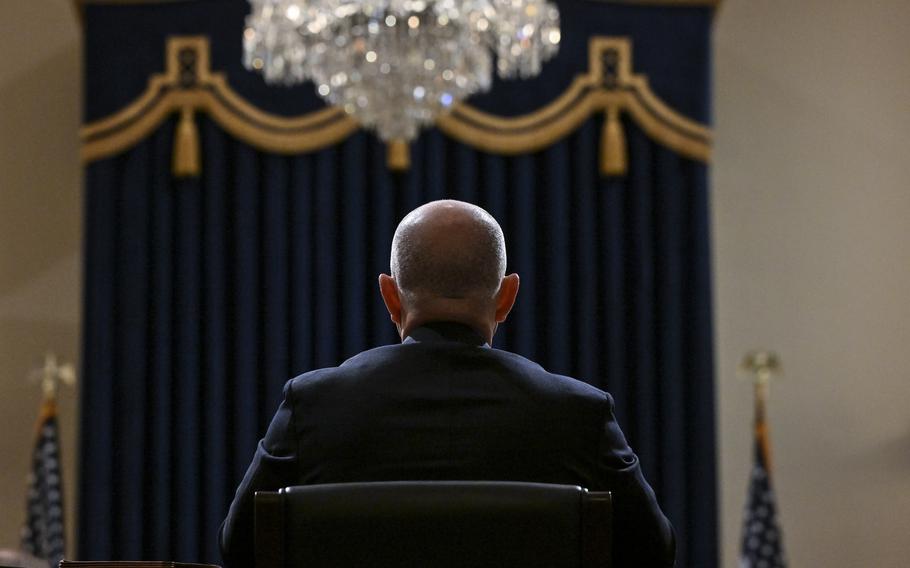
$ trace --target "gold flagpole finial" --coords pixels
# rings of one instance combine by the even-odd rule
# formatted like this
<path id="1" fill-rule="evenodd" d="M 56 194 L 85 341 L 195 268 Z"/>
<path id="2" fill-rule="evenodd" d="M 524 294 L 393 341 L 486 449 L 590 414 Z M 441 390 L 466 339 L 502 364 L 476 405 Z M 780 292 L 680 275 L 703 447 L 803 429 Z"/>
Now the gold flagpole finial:
<path id="1" fill-rule="evenodd" d="M 765 385 L 770 381 L 771 377 L 782 373 L 782 368 L 779 357 L 772 351 L 765 351 L 755 350 L 747 353 L 744 357 L 740 364 L 740 370 L 753 376 L 754 380 L 757 385 Z"/>
<path id="2" fill-rule="evenodd" d="M 44 396 L 45 401 L 55 401 L 61 384 L 69 386 L 74 386 L 76 381 L 76 375 L 73 365 L 68 363 L 62 365 L 58 364 L 58 358 L 54 353 L 48 352 L 45 356 L 43 366 L 31 372 L 31 378 L 33 382 L 40 382 Z"/>

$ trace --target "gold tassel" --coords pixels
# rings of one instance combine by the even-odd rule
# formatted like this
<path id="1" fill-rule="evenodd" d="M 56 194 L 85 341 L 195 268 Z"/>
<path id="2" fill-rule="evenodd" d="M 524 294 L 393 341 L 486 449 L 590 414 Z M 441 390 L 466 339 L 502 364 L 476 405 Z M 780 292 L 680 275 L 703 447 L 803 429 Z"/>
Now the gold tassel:
<path id="1" fill-rule="evenodd" d="M 626 175 L 628 168 L 628 160 L 625 136 L 622 124 L 619 118 L 619 107 L 612 106 L 607 109 L 607 115 L 604 122 L 600 146 L 600 166 L 601 174 L 605 176 L 619 176 Z"/>
<path id="2" fill-rule="evenodd" d="M 409 169 L 410 165 L 410 152 L 408 143 L 400 139 L 392 140 L 387 143 L 387 164 L 390 169 L 394 171 L 403 171 Z"/>
<path id="3" fill-rule="evenodd" d="M 172 172 L 175 177 L 191 177 L 198 176 L 201 171 L 200 159 L 199 136 L 197 127 L 193 118 L 193 107 L 186 106 L 181 109 L 181 114 L 175 135 L 172 166 Z"/>

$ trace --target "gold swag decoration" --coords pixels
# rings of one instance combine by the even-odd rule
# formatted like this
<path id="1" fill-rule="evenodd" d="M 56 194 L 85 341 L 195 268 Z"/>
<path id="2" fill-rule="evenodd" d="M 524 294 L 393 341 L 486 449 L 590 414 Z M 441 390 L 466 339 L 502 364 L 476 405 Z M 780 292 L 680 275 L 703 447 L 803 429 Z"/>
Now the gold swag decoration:
<path id="1" fill-rule="evenodd" d="M 202 36 L 180 36 L 167 39 L 165 73 L 152 75 L 146 91 L 132 103 L 112 115 L 83 126 L 80 130 L 82 161 L 86 163 L 115 155 L 139 143 L 172 114 L 179 115 L 173 148 L 172 171 L 176 177 L 198 176 L 202 170 L 199 136 L 194 118 L 196 113 L 205 113 L 234 137 L 268 153 L 295 154 L 317 150 L 339 143 L 359 128 L 357 122 L 340 108 L 332 106 L 296 117 L 285 117 L 263 111 L 239 96 L 228 84 L 223 73 L 210 71 L 209 39 Z M 708 162 L 712 150 L 710 129 L 675 112 L 651 91 L 646 76 L 632 73 L 632 41 L 623 37 L 591 37 L 589 44 L 589 70 L 577 77 L 559 97 L 534 112 L 514 117 L 495 116 L 462 102 L 436 121 L 437 126 L 447 135 L 467 145 L 495 154 L 512 155 L 535 152 L 570 134 L 594 113 L 604 113 L 599 155 L 601 174 L 610 176 L 627 174 L 628 154 L 621 117 L 624 113 L 638 124 L 649 137 L 686 157 Z M 409 168 L 409 145 L 395 140 L 388 145 L 388 162 L 391 169 L 400 170 Z"/>

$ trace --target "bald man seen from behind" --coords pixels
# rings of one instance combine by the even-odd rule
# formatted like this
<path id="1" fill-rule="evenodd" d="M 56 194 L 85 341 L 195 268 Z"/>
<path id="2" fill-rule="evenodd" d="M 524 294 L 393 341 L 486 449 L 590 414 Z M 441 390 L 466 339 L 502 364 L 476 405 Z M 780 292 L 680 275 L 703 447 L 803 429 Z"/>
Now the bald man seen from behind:
<path id="1" fill-rule="evenodd" d="M 519 292 L 519 275 L 506 273 L 506 251 L 503 233 L 495 219 L 481 208 L 464 202 L 448 200 L 427 203 L 408 214 L 400 223 L 392 241 L 391 274 L 379 275 L 380 292 L 402 343 L 368 350 L 335 367 L 311 371 L 287 382 L 280 405 L 236 493 L 219 535 L 226 568 L 253 568 L 253 493 L 304 484 L 402 480 L 493 480 L 570 484 L 614 493 L 614 566 L 643 568 L 674 566 L 675 536 L 615 418 L 611 395 L 576 379 L 550 373 L 537 364 L 518 355 L 490 347 L 498 325 L 506 320 Z"/>

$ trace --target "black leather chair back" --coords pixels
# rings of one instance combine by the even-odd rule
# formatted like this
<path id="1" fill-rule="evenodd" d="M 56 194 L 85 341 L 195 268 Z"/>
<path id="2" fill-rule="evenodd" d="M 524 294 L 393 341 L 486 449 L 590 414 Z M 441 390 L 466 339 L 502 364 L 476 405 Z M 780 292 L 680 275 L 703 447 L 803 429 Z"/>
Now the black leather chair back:
<path id="1" fill-rule="evenodd" d="M 257 492 L 255 506 L 257 568 L 429 567 L 433 568 L 512 567 L 535 568 L 601 568 L 610 567 L 611 543 L 611 501 L 609 493 L 596 493 L 574 486 L 511 482 L 417 481 L 334 484 L 290 487 L 277 492 Z"/>

